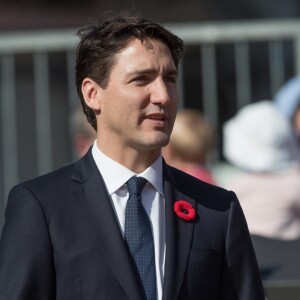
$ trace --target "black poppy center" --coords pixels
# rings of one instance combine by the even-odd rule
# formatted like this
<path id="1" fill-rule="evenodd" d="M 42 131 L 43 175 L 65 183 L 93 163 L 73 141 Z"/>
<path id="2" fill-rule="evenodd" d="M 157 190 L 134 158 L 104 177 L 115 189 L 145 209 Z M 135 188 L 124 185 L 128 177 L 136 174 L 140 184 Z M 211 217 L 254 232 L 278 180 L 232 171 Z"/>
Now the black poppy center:
<path id="1" fill-rule="evenodd" d="M 182 209 L 182 213 L 187 214 L 188 214 L 188 210 L 186 209 Z"/>

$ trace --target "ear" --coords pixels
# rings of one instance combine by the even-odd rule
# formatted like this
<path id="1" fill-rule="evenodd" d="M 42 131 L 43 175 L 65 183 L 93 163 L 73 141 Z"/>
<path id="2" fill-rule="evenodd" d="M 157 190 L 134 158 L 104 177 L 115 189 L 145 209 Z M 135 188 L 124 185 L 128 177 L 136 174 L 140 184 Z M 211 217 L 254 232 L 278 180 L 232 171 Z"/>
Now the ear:
<path id="1" fill-rule="evenodd" d="M 95 111 L 96 112 L 100 112 L 101 108 L 100 101 L 101 87 L 93 80 L 89 78 L 85 78 L 82 83 L 82 84 L 81 88 L 84 99 L 88 107 Z"/>

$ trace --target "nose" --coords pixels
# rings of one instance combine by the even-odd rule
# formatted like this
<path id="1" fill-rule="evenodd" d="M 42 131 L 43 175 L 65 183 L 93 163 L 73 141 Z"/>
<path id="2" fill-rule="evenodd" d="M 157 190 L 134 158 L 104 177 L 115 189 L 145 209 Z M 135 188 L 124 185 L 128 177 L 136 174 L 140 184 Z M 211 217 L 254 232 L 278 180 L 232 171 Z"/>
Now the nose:
<path id="1" fill-rule="evenodd" d="M 163 80 L 161 79 L 157 79 L 154 83 L 151 92 L 150 102 L 161 106 L 165 106 L 169 104 L 170 102 L 174 101 L 176 102 L 178 97 L 177 94 L 177 90 L 176 85 L 172 85 L 167 83 Z"/>

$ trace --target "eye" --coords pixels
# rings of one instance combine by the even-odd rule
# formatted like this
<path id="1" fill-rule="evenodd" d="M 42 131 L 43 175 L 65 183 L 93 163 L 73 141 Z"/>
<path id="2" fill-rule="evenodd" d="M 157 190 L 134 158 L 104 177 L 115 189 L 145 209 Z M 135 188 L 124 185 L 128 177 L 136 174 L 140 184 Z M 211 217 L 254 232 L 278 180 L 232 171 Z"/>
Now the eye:
<path id="1" fill-rule="evenodd" d="M 147 76 L 143 75 L 141 75 L 139 76 L 134 78 L 134 81 L 146 81 L 147 80 Z"/>
<path id="2" fill-rule="evenodd" d="M 172 83 L 176 84 L 177 82 L 177 76 L 175 75 L 167 75 L 169 76 L 165 76 L 165 81 L 168 83 Z"/>
<path id="3" fill-rule="evenodd" d="M 144 85 L 150 82 L 151 80 L 151 78 L 149 76 L 145 75 L 140 75 L 135 77 L 130 81 L 133 83 L 139 85 Z"/>

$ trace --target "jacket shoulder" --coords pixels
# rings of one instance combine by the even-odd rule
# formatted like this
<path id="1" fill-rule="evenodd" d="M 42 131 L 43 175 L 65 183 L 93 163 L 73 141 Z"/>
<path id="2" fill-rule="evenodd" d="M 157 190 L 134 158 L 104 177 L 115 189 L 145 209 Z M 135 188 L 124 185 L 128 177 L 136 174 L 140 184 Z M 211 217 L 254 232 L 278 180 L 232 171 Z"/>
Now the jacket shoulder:
<path id="1" fill-rule="evenodd" d="M 49 187 L 54 184 L 58 184 L 60 182 L 66 182 L 66 180 L 70 179 L 75 165 L 75 163 L 74 163 L 67 165 L 55 170 L 50 172 L 28 180 L 20 183 L 16 187 L 20 186 L 27 187 L 31 187 L 35 188 L 48 186 Z"/>
<path id="2" fill-rule="evenodd" d="M 38 191 L 48 191 L 52 190 L 56 191 L 62 189 L 67 190 L 72 184 L 72 186 L 85 181 L 95 169 L 95 164 L 92 155 L 90 150 L 87 154 L 77 161 L 73 163 L 64 166 L 51 172 L 23 182 L 19 184 L 12 189 L 23 187 L 31 189 Z"/>

